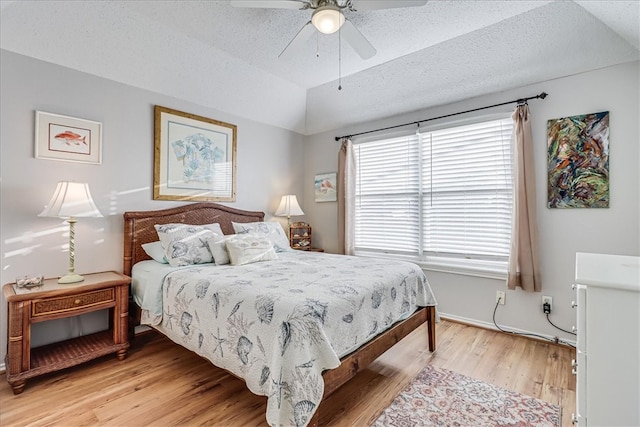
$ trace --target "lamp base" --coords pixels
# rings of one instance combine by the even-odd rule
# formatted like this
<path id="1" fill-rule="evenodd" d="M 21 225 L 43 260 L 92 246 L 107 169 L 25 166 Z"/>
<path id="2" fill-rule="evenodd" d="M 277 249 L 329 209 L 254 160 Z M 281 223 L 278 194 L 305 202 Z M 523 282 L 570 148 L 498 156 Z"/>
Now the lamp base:
<path id="1" fill-rule="evenodd" d="M 71 273 L 66 275 L 59 278 L 58 281 L 59 284 L 68 284 L 73 283 L 80 282 L 84 280 L 84 277 L 80 275 L 73 273 Z"/>

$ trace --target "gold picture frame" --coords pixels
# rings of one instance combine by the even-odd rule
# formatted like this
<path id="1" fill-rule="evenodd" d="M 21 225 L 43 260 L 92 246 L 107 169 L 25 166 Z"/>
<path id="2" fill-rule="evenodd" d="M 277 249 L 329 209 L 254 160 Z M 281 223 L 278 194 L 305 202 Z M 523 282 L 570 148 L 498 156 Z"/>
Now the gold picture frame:
<path id="1" fill-rule="evenodd" d="M 232 124 L 156 105 L 154 109 L 154 175 L 153 200 L 235 202 L 236 198 L 236 170 L 237 126 Z"/>

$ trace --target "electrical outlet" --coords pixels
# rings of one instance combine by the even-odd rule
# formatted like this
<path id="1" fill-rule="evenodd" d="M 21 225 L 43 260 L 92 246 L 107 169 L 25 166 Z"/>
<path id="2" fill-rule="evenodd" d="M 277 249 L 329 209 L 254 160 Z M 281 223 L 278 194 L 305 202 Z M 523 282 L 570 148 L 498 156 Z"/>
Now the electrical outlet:
<path id="1" fill-rule="evenodd" d="M 506 301 L 506 295 L 504 291 L 496 291 L 496 303 L 499 303 L 500 305 L 504 305 Z"/>
<path id="2" fill-rule="evenodd" d="M 543 294 L 542 299 L 542 303 L 543 309 L 543 313 L 545 309 L 544 308 L 545 304 L 548 304 L 549 306 L 549 312 L 553 311 L 552 310 L 552 297 L 550 296 L 544 296 Z"/>

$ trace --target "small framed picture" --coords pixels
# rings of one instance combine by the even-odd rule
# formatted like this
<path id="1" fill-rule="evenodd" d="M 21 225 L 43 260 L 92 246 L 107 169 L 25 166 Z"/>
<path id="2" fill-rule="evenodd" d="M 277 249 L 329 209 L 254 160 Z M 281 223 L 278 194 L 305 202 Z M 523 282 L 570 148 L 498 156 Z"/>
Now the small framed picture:
<path id="1" fill-rule="evenodd" d="M 36 110 L 35 129 L 35 157 L 40 159 L 59 160 L 73 162 L 101 164 L 102 160 L 102 123 L 94 121 L 66 116 Z"/>
<path id="2" fill-rule="evenodd" d="M 315 195 L 315 202 L 328 202 L 337 201 L 337 173 L 332 173 L 317 174 L 315 177 L 314 187 Z"/>

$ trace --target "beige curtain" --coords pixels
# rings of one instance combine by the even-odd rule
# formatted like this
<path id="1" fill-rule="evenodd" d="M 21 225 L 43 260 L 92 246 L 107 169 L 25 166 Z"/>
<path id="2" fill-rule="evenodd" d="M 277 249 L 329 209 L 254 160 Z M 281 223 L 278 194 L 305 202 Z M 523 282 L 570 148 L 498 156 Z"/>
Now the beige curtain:
<path id="1" fill-rule="evenodd" d="M 356 165 L 353 145 L 351 139 L 343 138 L 341 142 L 342 144 L 339 152 L 338 165 L 338 233 L 342 248 L 342 252 L 346 255 L 354 255 L 355 251 L 355 238 L 354 234 L 355 220 L 355 187 Z"/>
<path id="2" fill-rule="evenodd" d="M 512 116 L 514 123 L 514 167 L 513 171 L 514 183 L 514 195 L 511 244 L 507 284 L 508 289 L 514 289 L 519 286 L 525 291 L 536 292 L 541 291 L 541 282 L 539 262 L 539 246 L 536 213 L 536 199 L 533 145 L 530 121 L 529 105 L 525 104 L 518 106 Z"/>

